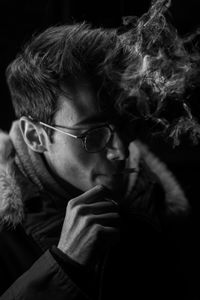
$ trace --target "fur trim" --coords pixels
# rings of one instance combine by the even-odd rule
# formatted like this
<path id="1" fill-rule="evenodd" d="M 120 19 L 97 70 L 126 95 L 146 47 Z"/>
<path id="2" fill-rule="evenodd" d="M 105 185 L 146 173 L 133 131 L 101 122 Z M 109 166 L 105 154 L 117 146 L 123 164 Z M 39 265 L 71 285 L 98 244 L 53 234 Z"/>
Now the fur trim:
<path id="1" fill-rule="evenodd" d="M 1 193 L 0 194 L 0 217 L 2 221 L 11 224 L 15 227 L 16 225 L 22 221 L 23 217 L 23 204 L 22 199 L 23 199 L 20 186 L 16 177 L 16 174 L 13 167 L 13 163 L 8 163 L 10 164 L 7 164 L 6 168 L 0 170 L 0 189 Z"/>
<path id="2" fill-rule="evenodd" d="M 21 173 L 16 165 L 14 161 L 15 151 L 11 140 L 8 134 L 0 131 L 0 222 L 7 223 L 15 227 L 18 224 L 22 222 L 24 215 L 24 205 L 23 203 L 29 195 L 35 193 L 35 188 Z M 26 191 L 24 191 L 23 186 L 26 186 Z"/>
<path id="3" fill-rule="evenodd" d="M 8 134 L 3 132 L 4 131 L 0 131 L 0 167 L 1 165 L 6 166 L 14 157 L 14 148 L 11 140 Z"/>
<path id="4" fill-rule="evenodd" d="M 13 167 L 14 163 L 14 148 L 12 144 L 11 140 L 7 134 L 3 132 L 0 132 L 0 192 L 1 190 L 0 197 L 0 218 L 4 221 L 8 223 L 12 223 L 14 226 L 22 220 L 23 216 L 23 207 L 21 190 L 18 184 L 16 179 L 16 175 Z"/>

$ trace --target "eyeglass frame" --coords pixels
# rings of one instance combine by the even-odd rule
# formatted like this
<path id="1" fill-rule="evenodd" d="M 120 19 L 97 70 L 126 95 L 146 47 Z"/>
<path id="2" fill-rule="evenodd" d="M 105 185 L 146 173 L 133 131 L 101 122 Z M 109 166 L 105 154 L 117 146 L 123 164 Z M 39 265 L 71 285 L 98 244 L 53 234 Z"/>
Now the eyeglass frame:
<path id="1" fill-rule="evenodd" d="M 29 119 L 30 117 L 31 121 L 34 121 L 48 128 L 64 134 L 73 138 L 77 139 L 81 139 L 82 141 L 83 146 L 86 152 L 91 153 L 96 153 L 100 152 L 105 149 L 113 135 L 113 134 L 115 131 L 116 130 L 112 129 L 110 124 L 106 123 L 104 123 L 100 125 L 87 130 L 86 132 L 80 135 L 75 135 L 64 131 L 55 127 L 56 126 L 62 128 L 70 129 L 71 130 L 75 128 L 63 127 L 65 126 L 56 125 L 52 126 L 41 121 L 34 120 L 33 118 L 29 116 Z M 88 133 L 99 128 L 103 128 L 101 127 L 107 127 L 110 131 L 110 137 L 108 141 L 107 142 L 104 147 L 97 151 L 88 151 L 87 147 L 86 146 L 86 138 L 88 135 Z"/>

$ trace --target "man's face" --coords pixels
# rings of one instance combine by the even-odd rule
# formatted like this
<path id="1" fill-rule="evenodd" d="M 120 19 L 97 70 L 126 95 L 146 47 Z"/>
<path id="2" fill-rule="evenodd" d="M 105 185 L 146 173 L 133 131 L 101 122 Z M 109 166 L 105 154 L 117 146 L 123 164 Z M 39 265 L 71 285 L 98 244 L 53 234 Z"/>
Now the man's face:
<path id="1" fill-rule="evenodd" d="M 122 172 L 125 167 L 126 159 L 128 155 L 128 151 L 127 147 L 117 133 L 116 131 L 108 144 L 106 148 L 99 152 L 95 153 L 90 153 L 86 152 L 80 139 L 76 139 L 61 133 L 54 131 L 53 142 L 48 144 L 48 148 L 45 154 L 46 159 L 51 169 L 62 181 L 66 181 L 82 191 L 85 191 L 99 184 L 103 185 L 113 191 L 121 191 L 124 184 L 125 176 Z M 66 132 L 77 135 L 83 134 L 86 131 L 97 126 L 103 122 L 110 121 L 105 119 L 105 117 L 99 107 L 95 92 L 89 83 L 82 83 L 72 92 L 72 100 L 64 96 L 60 96 L 58 104 L 58 110 L 55 115 L 55 124 L 58 125 L 73 128 L 73 130 L 65 129 Z"/>

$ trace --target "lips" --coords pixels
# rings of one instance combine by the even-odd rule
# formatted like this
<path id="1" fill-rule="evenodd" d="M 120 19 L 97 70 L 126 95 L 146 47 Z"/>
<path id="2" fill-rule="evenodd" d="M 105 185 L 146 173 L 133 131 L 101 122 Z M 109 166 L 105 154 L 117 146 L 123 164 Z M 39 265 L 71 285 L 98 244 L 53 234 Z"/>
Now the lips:
<path id="1" fill-rule="evenodd" d="M 122 171 L 117 173 L 118 174 L 125 174 L 136 173 L 137 171 L 137 169 L 135 168 L 127 168 L 123 170 Z"/>
<path id="2" fill-rule="evenodd" d="M 108 173 L 110 172 L 108 172 L 103 174 L 99 174 L 99 175 L 110 176 L 117 176 L 125 174 L 129 174 L 138 172 L 139 171 L 135 168 L 126 168 L 119 171 L 113 172 Z"/>
<path id="3" fill-rule="evenodd" d="M 102 176 L 112 178 L 118 177 L 123 175 L 127 175 L 133 173 L 137 173 L 139 169 L 131 167 L 133 168 L 131 168 L 126 165 L 126 161 L 120 161 L 120 162 L 114 165 L 108 167 L 106 171 L 102 170 L 94 175 L 98 176 Z"/>

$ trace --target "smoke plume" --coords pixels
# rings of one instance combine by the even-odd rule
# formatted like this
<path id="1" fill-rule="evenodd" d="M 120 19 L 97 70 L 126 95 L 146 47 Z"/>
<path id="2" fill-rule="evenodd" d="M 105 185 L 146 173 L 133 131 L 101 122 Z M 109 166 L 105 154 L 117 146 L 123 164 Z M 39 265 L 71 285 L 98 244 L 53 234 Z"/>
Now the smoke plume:
<path id="1" fill-rule="evenodd" d="M 144 119 L 152 124 L 152 133 L 158 129 L 160 133 L 173 139 L 174 145 L 178 145 L 180 141 L 180 137 L 185 134 L 189 135 L 193 142 L 197 142 L 200 136 L 200 126 L 196 116 L 193 115 L 192 107 L 190 104 L 190 95 L 192 90 L 199 85 L 200 74 L 200 56 L 198 46 L 198 42 L 200 30 L 183 37 L 179 35 L 176 29 L 169 21 L 168 11 L 171 3 L 171 0 L 158 0 L 152 2 L 150 10 L 139 18 L 135 17 L 123 17 L 123 25 L 117 31 L 118 42 L 115 51 L 109 54 L 104 62 L 106 70 L 107 77 L 118 90 L 117 100 L 115 104 L 119 111 L 126 112 L 133 120 Z"/>

